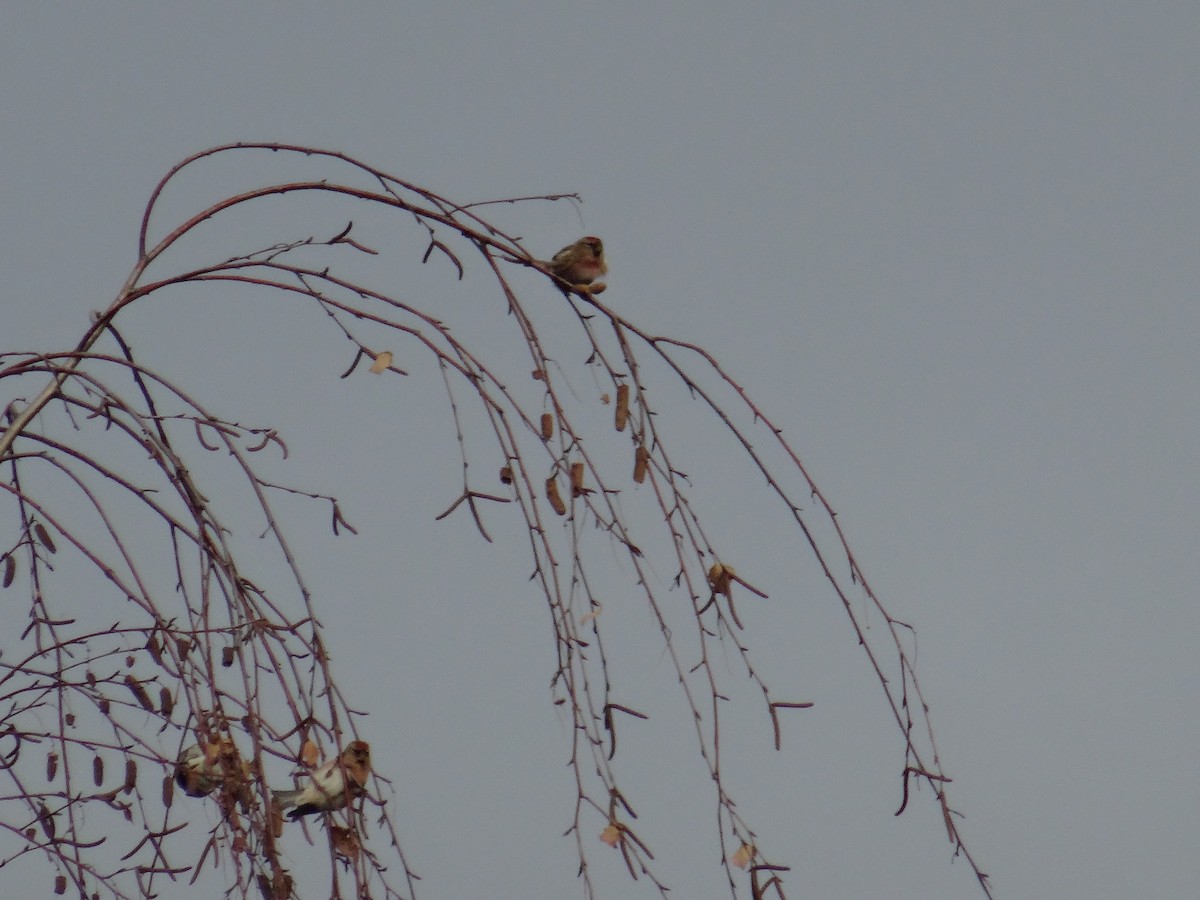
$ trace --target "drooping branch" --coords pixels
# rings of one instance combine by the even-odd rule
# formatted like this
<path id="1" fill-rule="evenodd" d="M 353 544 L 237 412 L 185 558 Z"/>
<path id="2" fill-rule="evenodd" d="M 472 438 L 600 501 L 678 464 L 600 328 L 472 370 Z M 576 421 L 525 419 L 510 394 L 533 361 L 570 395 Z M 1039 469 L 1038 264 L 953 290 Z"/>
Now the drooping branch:
<path id="1" fill-rule="evenodd" d="M 286 828 L 275 802 L 280 764 L 308 772 L 360 740 L 358 706 L 340 690 L 328 663 L 320 615 L 272 499 L 284 494 L 330 505 L 334 532 L 351 529 L 337 498 L 266 477 L 260 453 L 287 447 L 274 427 L 236 425 L 141 363 L 116 327 L 149 299 L 186 285 L 219 284 L 266 292 L 276 303 L 313 304 L 353 355 L 347 377 L 362 359 L 373 359 L 369 375 L 407 377 L 393 351 L 400 341 L 439 371 L 461 461 L 461 482 L 448 489 L 444 517 L 469 514 L 482 539 L 493 541 L 492 516 L 518 521 L 551 628 L 554 702 L 572 724 L 568 756 L 576 793 L 570 827 L 586 896 L 602 896 L 589 866 L 601 840 L 619 852 L 631 878 L 645 877 L 666 897 L 669 886 L 624 786 L 618 730 L 653 727 L 609 650 L 604 601 L 619 579 L 641 596 L 671 669 L 711 788 L 718 846 L 731 896 L 783 896 L 784 864 L 771 860 L 735 797 L 739 785 L 721 740 L 722 711 L 733 695 L 731 676 L 717 663 L 729 647 L 764 705 L 764 725 L 780 748 L 782 716 L 799 715 L 814 701 L 769 687 L 738 602 L 775 603 L 757 586 L 765 559 L 735 569 L 685 473 L 705 466 L 704 452 L 677 437 L 671 410 L 652 402 L 651 379 L 677 384 L 753 467 L 842 606 L 901 732 L 904 805 L 913 777 L 932 787 L 951 841 L 990 898 L 990 888 L 955 823 L 934 732 L 909 645 L 912 628 L 889 612 L 868 584 L 834 510 L 783 433 L 714 355 L 687 341 L 647 332 L 597 298 L 602 287 L 576 287 L 555 313 L 533 314 L 510 277 L 520 268 L 542 272 L 557 291 L 569 288 L 519 241 L 478 214 L 480 207 L 579 198 L 561 194 L 459 204 L 340 153 L 284 144 L 232 144 L 200 152 L 176 165 L 153 190 L 139 233 L 139 258 L 121 291 L 68 353 L 0 355 L 0 379 L 11 399 L 30 378 L 48 382 L 24 405 L 9 401 L 0 454 L 5 473 L 0 568 L 5 588 L 28 593 L 30 624 L 2 657 L 21 661 L 0 667 L 5 732 L 16 741 L 2 765 L 23 810 L 0 821 L 22 845 L 4 859 L 38 852 L 82 892 L 101 884 L 118 896 L 148 896 L 214 858 L 228 864 L 228 895 L 282 897 L 299 892 L 278 848 Z M 270 198 L 300 196 L 384 211 L 412 221 L 423 262 L 444 258 L 457 279 L 482 270 L 495 288 L 496 336 L 483 344 L 460 339 L 455 324 L 335 266 L 347 252 L 366 259 L 379 253 L 353 223 L 176 272 L 168 268 L 172 251 L 206 222 L 220 221 Z M 349 786 L 327 819 L 330 894 L 413 896 L 415 878 L 401 851 L 385 778 Z M 332 177 L 282 182 L 227 196 L 152 237 L 162 195 L 200 163 L 264 151 L 330 165 Z M 220 501 L 230 487 L 253 504 L 254 524 L 278 554 L 277 567 L 247 565 Z M 107 586 L 85 613 L 64 612 L 65 579 Z M 98 835 L 128 842 L 119 863 L 101 867 L 92 854 Z M 222 819 L 197 843 L 193 812 L 207 801 L 217 803 Z M 29 780 L 34 742 L 50 746 L 44 790 Z M 382 851 L 364 838 L 366 814 L 377 815 L 391 849 Z M 197 461 L 220 455 L 228 466 L 202 482 Z M 666 592 L 657 587 L 654 564 L 666 561 L 673 575 Z M 146 786 L 146 768 L 165 774 L 159 798 Z M 884 623 L 874 630 L 858 610 L 864 602 Z M 591 378 L 593 393 L 572 388 L 575 372 Z M 521 358 L 529 378 L 503 376 Z M 174 788 L 180 751 L 192 761 Z M 327 252 L 330 265 L 312 264 L 313 252 Z M 127 833 L 97 823 L 134 823 Z M 398 880 L 387 854 L 401 860 Z"/>

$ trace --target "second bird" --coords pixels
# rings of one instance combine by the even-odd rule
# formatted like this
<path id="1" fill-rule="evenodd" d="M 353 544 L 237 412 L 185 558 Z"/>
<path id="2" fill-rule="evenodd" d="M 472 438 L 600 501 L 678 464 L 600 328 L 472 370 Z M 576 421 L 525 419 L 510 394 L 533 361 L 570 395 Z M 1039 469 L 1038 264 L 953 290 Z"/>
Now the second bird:
<path id="1" fill-rule="evenodd" d="M 272 791 L 273 797 L 281 810 L 291 809 L 288 817 L 293 820 L 306 815 L 338 809 L 348 805 L 353 798 L 363 793 L 371 770 L 369 745 L 362 741 L 352 741 L 343 751 L 339 758 L 325 762 L 312 772 L 307 784 L 295 790 Z"/>

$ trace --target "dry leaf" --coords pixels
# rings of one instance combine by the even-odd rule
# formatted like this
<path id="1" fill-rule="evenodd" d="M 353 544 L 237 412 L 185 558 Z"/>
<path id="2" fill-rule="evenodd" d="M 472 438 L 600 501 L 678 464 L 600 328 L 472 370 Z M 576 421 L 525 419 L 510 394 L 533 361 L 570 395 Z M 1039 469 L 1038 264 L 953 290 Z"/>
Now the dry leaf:
<path id="1" fill-rule="evenodd" d="M 548 440 L 553 436 L 554 426 L 553 416 L 549 413 L 543 413 L 540 420 L 541 434 L 543 439 Z"/>
<path id="2" fill-rule="evenodd" d="M 319 749 L 315 743 L 310 739 L 306 739 L 302 747 L 300 757 L 301 761 L 309 768 L 315 768 L 319 760 Z"/>
<path id="3" fill-rule="evenodd" d="M 56 826 L 54 818 L 46 805 L 43 802 L 38 809 L 38 818 L 47 839 L 53 842 L 56 835 Z"/>
<path id="4" fill-rule="evenodd" d="M 374 361 L 369 370 L 372 374 L 379 374 L 386 370 L 391 366 L 393 359 L 393 354 L 389 351 L 382 351 L 376 355 Z"/>
<path id="5" fill-rule="evenodd" d="M 617 404 L 614 413 L 614 422 L 616 430 L 620 432 L 624 430 L 627 424 L 629 409 L 629 397 L 630 391 L 629 386 L 625 384 L 620 384 L 617 389 Z"/>
<path id="6" fill-rule="evenodd" d="M 93 758 L 93 778 L 95 786 L 99 787 L 103 785 L 104 767 L 103 759 L 98 755 Z"/>
<path id="7" fill-rule="evenodd" d="M 338 854 L 351 860 L 356 860 L 359 854 L 360 846 L 357 833 L 352 829 L 333 826 L 331 830 L 334 849 Z"/>
<path id="8" fill-rule="evenodd" d="M 644 482 L 648 470 L 649 462 L 649 453 L 644 446 L 638 445 L 635 455 L 635 464 L 633 474 L 633 480 L 639 484 Z"/>
<path id="9" fill-rule="evenodd" d="M 752 844 L 743 843 L 730 859 L 731 864 L 739 868 L 744 869 L 748 867 L 756 852 L 756 848 Z"/>
<path id="10" fill-rule="evenodd" d="M 580 496 L 587 492 L 584 486 L 584 476 L 585 468 L 583 462 L 574 462 L 570 468 L 570 477 L 572 488 L 572 496 Z"/>
<path id="11" fill-rule="evenodd" d="M 47 529 L 40 522 L 36 522 L 33 527 L 34 532 L 39 540 L 51 554 L 56 553 L 56 547 Z"/>
<path id="12" fill-rule="evenodd" d="M 565 503 L 560 496 L 556 478 L 552 477 L 546 480 L 546 496 L 555 512 L 559 515 L 565 515 L 566 509 Z"/>
<path id="13" fill-rule="evenodd" d="M 602 604 L 597 601 L 594 601 L 594 606 L 592 610 L 580 618 L 579 624 L 582 625 L 597 618 L 603 610 Z"/>
<path id="14" fill-rule="evenodd" d="M 508 485 L 513 482 L 513 473 L 510 466 L 505 466 L 500 469 L 499 475 L 501 483 Z"/>
<path id="15" fill-rule="evenodd" d="M 733 577 L 736 573 L 733 567 L 717 562 L 710 569 L 707 576 L 710 585 L 715 593 L 720 593 L 729 598 L 731 594 L 731 586 Z"/>
<path id="16" fill-rule="evenodd" d="M 619 844 L 621 837 L 621 830 L 618 825 L 611 823 L 600 833 L 599 838 L 602 842 L 611 847 L 615 847 Z"/>

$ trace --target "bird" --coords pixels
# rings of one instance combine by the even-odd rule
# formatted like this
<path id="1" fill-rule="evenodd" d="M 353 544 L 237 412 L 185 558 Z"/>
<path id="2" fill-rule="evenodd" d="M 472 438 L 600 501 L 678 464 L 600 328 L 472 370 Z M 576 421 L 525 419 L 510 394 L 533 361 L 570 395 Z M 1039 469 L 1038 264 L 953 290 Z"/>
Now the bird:
<path id="1" fill-rule="evenodd" d="M 289 819 L 294 820 L 305 815 L 337 809 L 348 805 L 352 798 L 363 793 L 371 769 L 369 745 L 363 741 L 356 740 L 347 745 L 339 757 L 323 763 L 311 773 L 307 783 L 297 789 L 272 791 L 273 799 L 281 811 L 290 808 Z"/>
<path id="2" fill-rule="evenodd" d="M 205 745 L 194 744 L 181 751 L 176 763 L 174 774 L 175 783 L 190 797 L 205 797 L 224 784 L 235 780 L 229 776 L 238 771 L 237 782 L 243 782 L 248 778 L 249 770 L 247 761 L 238 761 L 236 747 L 228 737 L 206 741 Z M 227 774 L 226 766 L 232 764 Z"/>
<path id="3" fill-rule="evenodd" d="M 593 236 L 585 236 L 556 253 L 547 265 L 552 274 L 573 286 L 592 284 L 598 276 L 605 274 L 608 270 L 604 255 L 603 243 L 600 238 Z"/>

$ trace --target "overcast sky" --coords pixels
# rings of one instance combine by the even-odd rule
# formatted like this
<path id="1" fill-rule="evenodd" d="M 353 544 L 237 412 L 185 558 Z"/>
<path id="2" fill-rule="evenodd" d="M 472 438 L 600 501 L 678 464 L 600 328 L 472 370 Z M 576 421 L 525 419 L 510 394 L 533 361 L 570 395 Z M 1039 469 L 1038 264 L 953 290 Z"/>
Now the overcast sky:
<path id="1" fill-rule="evenodd" d="M 604 237 L 613 266 L 605 301 L 650 328 L 711 347 L 785 429 L 835 509 L 876 592 L 921 636 L 918 662 L 964 833 L 999 897 L 1194 898 L 1200 879 L 1200 634 L 1199 474 L 1200 7 L 1193 3 L 474 3 L 416 2 L 155 5 L 131 2 L 14 4 L 0 19 L 0 271 L 0 350 L 63 350 L 77 341 L 91 310 L 106 307 L 133 265 L 141 213 L 153 185 L 182 156 L 230 140 L 281 140 L 342 151 L 459 201 L 578 191 L 586 202 L 497 209 L 497 220 L 546 255 L 585 232 Z M 458 490 L 452 431 L 397 451 L 410 394 L 336 379 L 349 360 L 337 334 L 290 305 L 190 293 L 123 320 L 146 354 L 227 418 L 278 426 L 293 443 L 293 480 L 341 496 L 361 535 L 332 542 L 297 524 L 318 608 L 346 611 L 326 618 L 335 670 L 369 710 L 376 766 L 395 780 L 405 854 L 422 876 L 421 898 L 581 896 L 566 828 L 574 795 L 563 768 L 568 738 L 545 690 L 554 665 L 542 603 L 526 583 L 522 541 L 483 546 L 468 521 L 433 522 Z M 787 588 L 802 550 L 781 544 L 764 572 L 773 596 L 753 624 L 786 635 L 773 686 L 817 704 L 790 722 L 791 746 L 776 756 L 765 741 L 740 782 L 743 816 L 761 824 L 771 854 L 790 863 L 789 897 L 973 897 L 982 895 L 951 851 L 927 791 L 896 819 L 904 750 L 835 596 Z M 639 811 L 660 828 L 664 875 L 682 897 L 722 897 L 721 874 L 710 852 L 712 811 L 671 819 L 679 794 L 706 790 L 693 751 L 649 781 Z M 393 249 L 394 290 L 418 284 L 413 301 L 443 315 L 417 238 Z M 203 202 L 253 182 L 266 166 L 230 181 L 192 182 Z M 670 676 L 647 637 L 646 677 L 671 692 Z M 692 441 L 692 465 L 719 477 L 726 463 Z M 615 877 L 607 896 L 653 897 L 645 882 L 627 888 Z M 515 558 L 510 581 L 490 575 L 505 552 Z M 459 295 L 445 298 L 447 318 L 463 312 Z M 243 251 L 294 235 L 266 234 Z"/>

